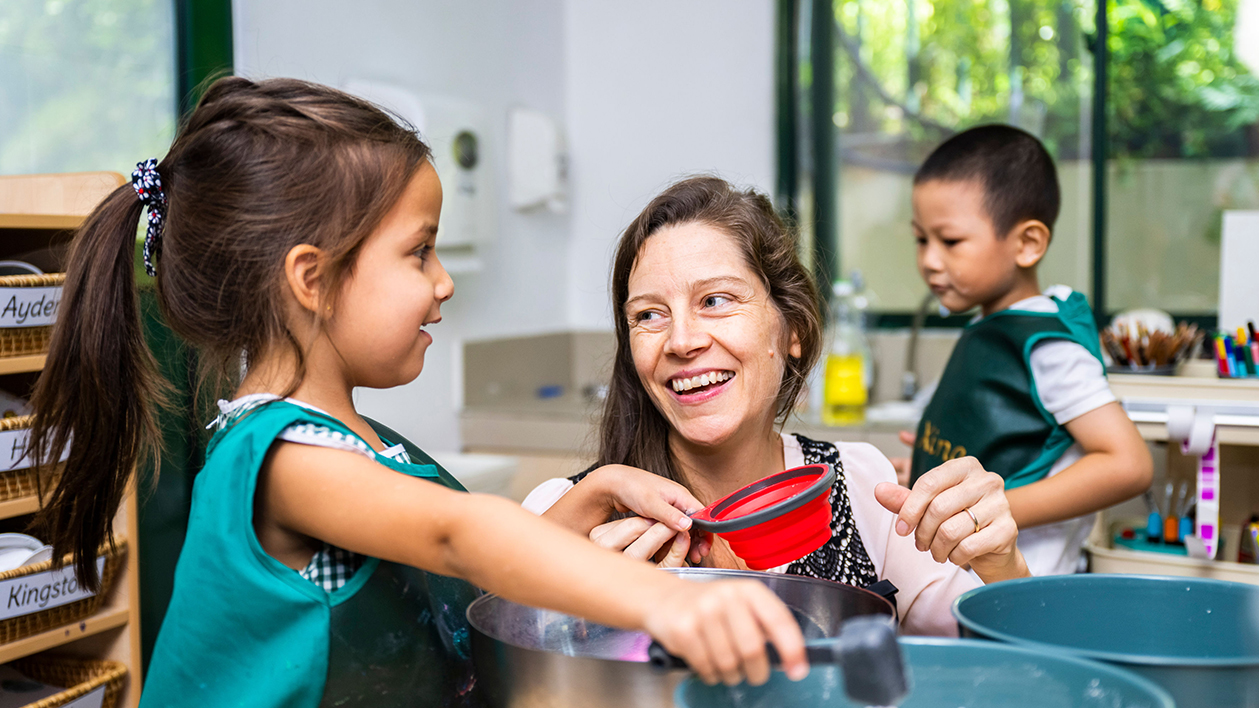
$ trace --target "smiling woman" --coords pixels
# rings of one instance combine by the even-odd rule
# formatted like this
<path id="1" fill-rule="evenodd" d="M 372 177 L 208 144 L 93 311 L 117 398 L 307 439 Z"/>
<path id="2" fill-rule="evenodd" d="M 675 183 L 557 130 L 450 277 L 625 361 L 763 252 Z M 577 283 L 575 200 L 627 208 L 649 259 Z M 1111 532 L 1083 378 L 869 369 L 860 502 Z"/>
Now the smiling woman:
<path id="1" fill-rule="evenodd" d="M 630 464 L 682 482 L 683 476 L 668 446 L 688 397 L 668 394 L 658 377 L 686 380 L 710 370 L 731 374 L 721 392 L 736 389 L 744 410 L 733 414 L 757 416 L 756 427 L 742 426 L 744 433 L 755 430 L 770 434 L 775 420 L 781 421 L 792 410 L 821 351 L 821 321 L 814 284 L 798 259 L 795 241 L 776 215 L 768 198 L 753 192 L 740 192 L 718 178 L 698 177 L 680 182 L 659 195 L 627 228 L 620 241 L 613 265 L 612 294 L 618 344 L 607 406 L 601 429 L 600 463 Z M 695 354 L 710 350 L 716 340 L 725 365 L 705 356 L 703 368 L 697 367 Z M 713 412 L 706 407 L 693 415 L 712 418 Z M 735 397 L 722 395 L 723 403 Z"/>
<path id="2" fill-rule="evenodd" d="M 786 369 L 773 344 L 783 342 L 785 328 L 776 308 L 770 306 L 767 288 L 742 260 L 735 239 L 709 224 L 692 222 L 662 229 L 646 243 L 628 281 L 631 296 L 624 309 L 635 370 L 642 387 L 673 430 L 679 431 L 678 444 L 720 445 L 735 436 L 750 436 L 769 429 L 775 412 L 760 402 L 777 398 Z M 800 359 L 801 348 L 796 337 L 787 346 L 793 359 Z M 707 265 L 696 278 L 696 262 Z M 711 354 L 701 359 L 696 354 L 710 350 Z"/>
<path id="3" fill-rule="evenodd" d="M 798 258 L 794 234 L 777 217 L 768 198 L 712 177 L 697 177 L 677 183 L 655 198 L 622 234 L 613 266 L 612 290 L 617 346 L 596 466 L 623 465 L 645 469 L 683 484 L 701 504 L 709 504 L 744 486 L 788 468 L 825 461 L 838 473 L 830 492 L 831 536 L 824 545 L 799 559 L 770 570 L 865 586 L 886 578 L 899 588 L 898 605 L 907 632 L 937 634 L 957 632 L 948 607 L 955 597 L 982 582 L 1027 575 L 1001 480 L 972 459 L 952 460 L 923 477 L 912 491 L 896 485 L 891 463 L 870 445 L 824 442 L 779 432 L 821 350 L 821 323 L 816 288 Z M 601 524 L 589 534 L 600 545 L 664 565 L 698 561 L 710 567 L 747 568 L 722 539 L 703 539 L 679 551 L 686 538 L 641 515 Z M 525 507 L 540 513 L 575 489 L 597 482 L 595 474 L 544 483 L 525 502 Z"/>

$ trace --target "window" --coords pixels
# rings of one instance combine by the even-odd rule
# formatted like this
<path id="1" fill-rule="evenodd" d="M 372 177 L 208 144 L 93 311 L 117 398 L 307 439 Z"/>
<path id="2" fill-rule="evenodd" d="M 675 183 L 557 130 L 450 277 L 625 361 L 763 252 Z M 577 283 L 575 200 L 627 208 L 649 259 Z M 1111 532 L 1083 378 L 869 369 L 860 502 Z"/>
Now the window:
<path id="1" fill-rule="evenodd" d="M 801 47 L 787 50 L 800 61 L 796 95 L 808 114 L 812 105 L 829 105 L 836 146 L 831 156 L 780 150 L 781 169 L 800 171 L 802 223 L 827 220 L 811 196 L 810 185 L 834 184 L 834 233 L 820 232 L 821 245 L 834 238 L 840 272 L 860 270 L 871 287 L 876 311 L 905 313 L 915 309 L 927 291 L 915 272 L 909 205 L 912 173 L 933 147 L 950 134 L 981 123 L 1005 121 L 1039 135 L 1057 161 L 1064 205 L 1041 274 L 1042 285 L 1065 282 L 1111 312 L 1132 307 L 1159 307 L 1180 314 L 1213 315 L 1218 288 L 1220 211 L 1259 206 L 1259 0 L 1109 0 L 1100 33 L 1097 0 L 839 0 L 800 4 L 793 20 L 813 29 L 792 34 Z M 832 56 L 833 97 L 814 84 L 817 60 Z M 833 50 L 817 53 L 818 21 L 833 25 Z M 1100 106 L 1093 100 L 1100 73 L 1105 89 Z"/>
<path id="2" fill-rule="evenodd" d="M 1259 36 L 1259 0 L 1219 0 L 1147 2 L 1124 0 L 1111 3 L 1109 14 L 1107 211 L 1105 235 L 1108 254 L 1105 277 L 1108 307 L 1113 311 L 1150 306 L 1184 314 L 1214 314 L 1218 298 L 1221 218 L 1224 209 L 1259 209 Z"/>
<path id="3" fill-rule="evenodd" d="M 78 171 L 111 170 L 128 175 L 138 160 L 163 156 L 174 134 L 176 115 L 174 8 L 170 0 L 4 0 L 0 20 L 0 174 L 48 173 Z"/>

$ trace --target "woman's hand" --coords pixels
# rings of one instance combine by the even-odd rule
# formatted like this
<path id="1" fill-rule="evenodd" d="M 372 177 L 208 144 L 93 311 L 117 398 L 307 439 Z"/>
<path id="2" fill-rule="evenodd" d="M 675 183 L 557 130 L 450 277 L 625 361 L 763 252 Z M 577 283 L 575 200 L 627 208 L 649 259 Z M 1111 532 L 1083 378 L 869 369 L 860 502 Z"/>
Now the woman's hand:
<path id="1" fill-rule="evenodd" d="M 631 513 L 663 524 L 674 532 L 690 532 L 691 520 L 687 514 L 702 509 L 704 505 L 682 485 L 647 471 L 623 465 L 606 465 L 591 472 L 558 500 L 543 516 L 585 535 L 590 535 L 595 527 L 605 523 L 615 514 Z"/>
<path id="2" fill-rule="evenodd" d="M 609 522 L 596 527 L 590 532 L 590 539 L 601 547 L 620 552 L 634 559 L 654 562 L 661 568 L 682 567 L 688 559 L 693 564 L 699 564 L 711 549 L 711 540 L 706 533 L 695 535 L 691 532 L 675 531 L 664 524 L 644 517 L 631 517 Z"/>
<path id="3" fill-rule="evenodd" d="M 917 549 L 929 552 L 938 563 L 948 560 L 959 566 L 970 565 L 985 583 L 1030 575 L 1016 544 L 1018 530 L 1011 514 L 1004 490 L 1004 481 L 999 475 L 985 470 L 975 458 L 967 457 L 948 461 L 924 474 L 910 490 L 887 482 L 875 486 L 875 496 L 883 506 L 897 515 L 896 532 L 904 537 L 914 532 Z"/>
<path id="4" fill-rule="evenodd" d="M 765 650 L 766 642 L 772 642 L 781 657 L 783 669 L 792 680 L 801 680 L 808 672 L 803 637 L 797 622 L 784 604 L 762 583 L 752 580 L 736 580 L 705 583 L 687 582 L 674 583 L 672 591 L 655 601 L 645 621 L 645 630 L 673 654 L 682 657 L 705 682 L 711 685 L 721 681 L 733 687 L 745 677 L 750 684 L 759 685 L 768 681 L 770 670 Z"/>

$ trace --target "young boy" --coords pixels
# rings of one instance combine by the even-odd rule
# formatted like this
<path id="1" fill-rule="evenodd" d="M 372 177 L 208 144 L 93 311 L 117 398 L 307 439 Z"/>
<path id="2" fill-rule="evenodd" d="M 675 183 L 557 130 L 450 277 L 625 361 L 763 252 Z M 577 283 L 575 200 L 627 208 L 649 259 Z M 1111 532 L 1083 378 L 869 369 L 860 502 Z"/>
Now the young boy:
<path id="1" fill-rule="evenodd" d="M 1057 285 L 1041 293 L 1036 270 L 1049 244 L 1061 203 L 1054 161 L 1034 136 L 1010 126 L 990 125 L 970 129 L 946 141 L 931 154 L 915 175 L 912 199 L 918 270 L 942 305 L 955 313 L 980 307 L 980 315 L 965 328 L 919 425 L 910 468 L 910 484 L 945 460 L 970 455 L 1005 479 L 1009 505 L 1020 530 L 1019 545 L 1033 574 L 1074 573 L 1095 512 L 1141 493 L 1152 481 L 1152 460 L 1145 444 L 1108 387 L 1092 313 L 1083 295 Z M 986 523 L 982 507 L 971 510 L 979 527 Z"/>

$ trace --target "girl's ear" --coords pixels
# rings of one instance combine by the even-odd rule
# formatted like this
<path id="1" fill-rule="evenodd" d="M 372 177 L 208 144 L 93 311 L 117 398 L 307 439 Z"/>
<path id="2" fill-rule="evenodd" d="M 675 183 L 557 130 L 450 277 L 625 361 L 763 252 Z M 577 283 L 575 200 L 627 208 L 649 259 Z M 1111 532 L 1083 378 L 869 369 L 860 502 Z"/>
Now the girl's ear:
<path id="1" fill-rule="evenodd" d="M 800 358 L 802 351 L 801 343 L 797 334 L 793 328 L 790 338 L 789 353 L 792 358 Z"/>
<path id="2" fill-rule="evenodd" d="M 1018 224 L 1013 231 L 1012 238 L 1017 239 L 1016 264 L 1022 268 L 1031 268 L 1037 265 L 1046 253 L 1051 237 L 1051 233 L 1048 227 L 1042 222 L 1038 220 L 1028 220 Z"/>
<path id="3" fill-rule="evenodd" d="M 320 288 L 325 262 L 325 255 L 318 247 L 308 244 L 298 244 L 287 253 L 285 261 L 285 275 L 291 291 L 298 304 L 308 311 L 319 314 L 321 303 L 326 299 L 326 294 L 322 293 Z"/>

